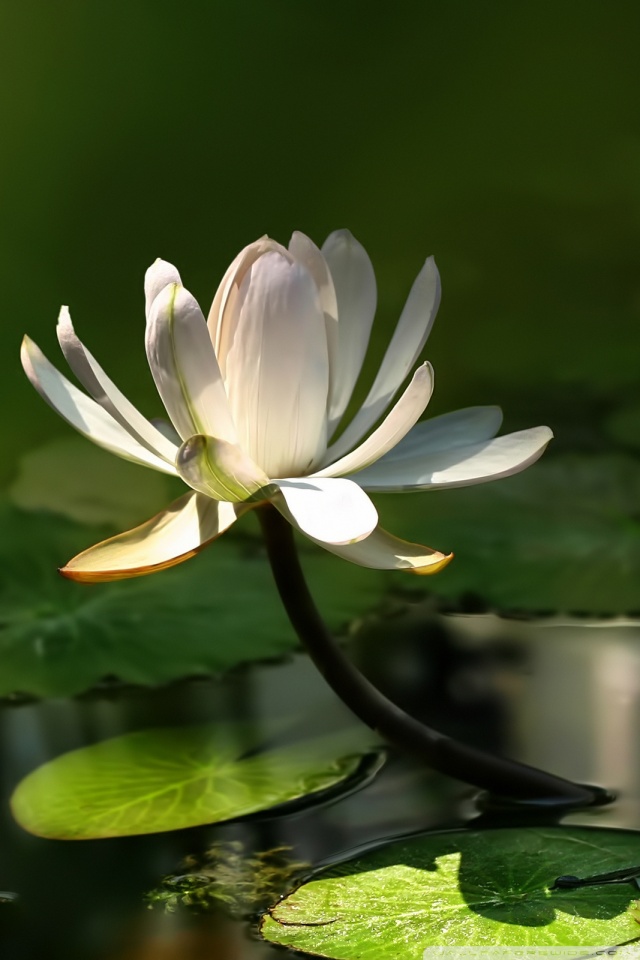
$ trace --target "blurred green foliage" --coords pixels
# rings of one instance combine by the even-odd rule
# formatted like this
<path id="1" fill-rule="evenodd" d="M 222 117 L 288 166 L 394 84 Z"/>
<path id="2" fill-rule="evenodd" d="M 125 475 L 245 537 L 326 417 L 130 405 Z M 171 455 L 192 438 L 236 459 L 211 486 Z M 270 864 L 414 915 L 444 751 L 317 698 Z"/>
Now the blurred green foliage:
<path id="1" fill-rule="evenodd" d="M 443 275 L 444 304 L 426 353 L 436 366 L 435 413 L 466 403 L 502 402 L 514 427 L 562 417 L 562 407 L 574 390 L 612 403 L 633 400 L 640 380 L 640 63 L 637 54 L 640 8 L 627 2 L 535 3 L 414 0 L 377 8 L 364 0 L 235 4 L 195 0 L 180 4 L 166 0 L 67 0 L 53 7 L 42 0 L 25 0 L 0 9 L 4 45 L 0 105 L 4 135 L 0 161 L 0 254 L 5 267 L 1 402 L 7 411 L 2 475 L 11 476 L 17 455 L 35 441 L 67 430 L 27 385 L 16 358 L 21 334 L 27 330 L 54 359 L 58 354 L 53 328 L 60 303 L 69 303 L 80 334 L 123 389 L 151 415 L 160 409 L 143 355 L 142 272 L 158 254 L 175 262 L 205 308 L 225 267 L 241 246 L 265 232 L 286 241 L 292 229 L 302 229 L 320 242 L 335 227 L 348 226 L 369 249 L 377 272 L 381 300 L 368 371 L 384 346 L 412 281 L 426 255 L 434 252 Z"/>
<path id="2" fill-rule="evenodd" d="M 69 303 L 79 334 L 122 389 L 151 417 L 162 412 L 143 353 L 142 277 L 157 255 L 175 262 L 205 310 L 226 265 L 243 245 L 266 232 L 283 241 L 297 228 L 320 242 L 334 228 L 348 226 L 370 251 L 379 283 L 378 320 L 357 398 L 362 396 L 425 255 L 435 253 L 445 290 L 439 318 L 425 352 L 437 371 L 432 413 L 470 404 L 499 403 L 506 409 L 506 430 L 548 423 L 557 435 L 541 466 L 493 491 L 461 491 L 380 502 L 382 520 L 391 530 L 458 554 L 436 589 L 449 597 L 476 589 L 492 604 L 576 607 L 607 611 L 636 609 L 640 358 L 640 7 L 625 2 L 535 3 L 410 0 L 380 8 L 360 0 L 302 3 L 286 0 L 238 4 L 192 0 L 63 1 L 25 0 L 0 8 L 3 49 L 0 90 L 3 142 L 0 154 L 0 255 L 5 269 L 0 398 L 5 414 L 0 481 L 16 486 L 17 462 L 33 447 L 71 432 L 27 383 L 18 360 L 19 339 L 27 331 L 62 368 L 54 330 L 59 304 Z M 58 606 L 94 608 L 94 598 L 63 582 L 46 586 L 43 613 L 32 616 L 44 573 L 25 574 L 24 597 L 5 614 L 5 655 L 15 639 L 21 686 L 46 690 L 51 679 L 26 681 L 44 621 L 59 630 Z M 4 607 L 28 556 L 53 579 L 68 529 L 10 515 L 3 551 Z M 69 468 L 76 476 L 60 498 L 64 475 L 36 456 L 16 498 L 23 505 L 60 509 L 61 500 L 74 501 L 75 519 L 98 523 L 115 521 L 79 493 L 95 458 L 92 452 Z M 340 592 L 330 572 L 314 585 L 334 618 L 365 609 L 364 593 L 381 596 L 379 576 L 351 569 Z M 127 468 L 141 479 L 126 525 L 149 517 L 161 504 L 159 481 L 142 468 Z M 61 688 L 76 689 L 107 667 L 93 657 L 85 675 L 60 680 Z M 73 528 L 73 544 L 89 546 L 96 531 Z M 614 590 L 600 591 L 603 556 Z M 293 638 L 286 632 L 276 650 L 288 649 Z"/>

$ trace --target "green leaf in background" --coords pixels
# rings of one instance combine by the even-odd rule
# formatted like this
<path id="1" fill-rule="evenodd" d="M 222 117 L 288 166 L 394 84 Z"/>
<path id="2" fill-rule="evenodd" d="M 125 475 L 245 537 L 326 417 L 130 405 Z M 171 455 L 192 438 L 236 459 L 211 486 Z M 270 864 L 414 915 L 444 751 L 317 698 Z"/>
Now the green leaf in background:
<path id="1" fill-rule="evenodd" d="M 336 960 L 422 960 L 426 947 L 504 947 L 611 946 L 640 938 L 640 926 L 626 910 L 638 892 L 630 884 L 551 892 L 550 887 L 560 874 L 586 876 L 640 863 L 640 833 L 600 829 L 554 827 L 455 832 L 423 835 L 398 841 L 330 868 L 277 904 L 263 920 L 261 934 L 271 942 Z M 640 956 L 639 944 L 618 949 L 615 956 L 623 958 Z"/>
<path id="2" fill-rule="evenodd" d="M 49 513 L 23 512 L 0 502 L 0 696 L 17 691 L 42 696 L 65 696 L 84 691 L 106 675 L 141 684 L 161 683 L 183 676 L 218 673 L 243 663 L 280 657 L 297 647 L 297 640 L 280 603 L 252 517 L 242 518 L 239 532 L 222 538 L 199 555 L 174 568 L 150 576 L 121 582 L 92 585 L 74 584 L 60 577 L 56 569 L 78 551 L 110 534 L 108 529 L 81 526 Z M 375 604 L 385 585 L 381 574 L 353 566 L 346 577 L 343 563 L 321 551 L 310 556 L 306 565 L 316 588 L 317 599 L 331 627 L 338 630 L 349 620 Z"/>
<path id="3" fill-rule="evenodd" d="M 17 506 L 27 510 L 46 510 L 89 525 L 110 524 L 123 529 L 136 525 L 164 508 L 171 498 L 169 477 L 153 470 L 145 470 L 96 446 L 85 439 L 72 435 L 51 442 L 25 455 L 20 462 L 18 474 L 9 491 L 10 498 Z"/>
<path id="4" fill-rule="evenodd" d="M 274 807 L 330 788 L 352 775 L 376 738 L 363 727 L 256 753 L 265 738 L 247 725 L 217 724 L 195 727 L 155 729 L 131 733 L 67 753 L 37 768 L 18 785 L 10 802 L 17 822 L 31 833 L 48 838 L 75 840 L 157 833 L 223 821 Z"/>
<path id="5" fill-rule="evenodd" d="M 412 577 L 410 586 L 456 601 L 464 593 L 475 593 L 491 608 L 622 614 L 640 610 L 640 460 L 624 455 L 556 455 L 552 453 L 518 476 L 472 487 L 421 494 L 390 495 L 376 498 L 382 525 L 398 534 L 455 554 L 454 559 L 441 574 L 423 579 Z M 395 583 L 407 587 L 407 578 Z"/>

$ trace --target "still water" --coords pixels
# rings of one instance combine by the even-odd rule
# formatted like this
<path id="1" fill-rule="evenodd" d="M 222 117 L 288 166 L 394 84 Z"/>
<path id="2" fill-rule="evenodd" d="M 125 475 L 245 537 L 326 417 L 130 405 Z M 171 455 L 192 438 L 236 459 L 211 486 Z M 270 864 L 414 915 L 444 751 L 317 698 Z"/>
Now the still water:
<path id="1" fill-rule="evenodd" d="M 99 689 L 77 699 L 28 702 L 19 698 L 0 707 L 0 890 L 18 897 L 0 903 L 0 960 L 273 960 L 295 955 L 260 942 L 252 921 L 232 918 L 224 908 L 203 915 L 183 907 L 172 913 L 148 905 L 149 892 L 168 889 L 162 878 L 200 868 L 212 848 L 249 858 L 281 846 L 289 849 L 280 857 L 312 866 L 362 845 L 406 832 L 464 824 L 478 815 L 477 792 L 392 751 L 378 775 L 342 796 L 276 816 L 262 815 L 231 823 L 125 839 L 66 842 L 39 839 L 24 832 L 12 819 L 8 801 L 17 783 L 32 770 L 62 752 L 147 727 L 246 719 L 257 724 L 279 717 L 311 733 L 338 729 L 353 722 L 305 656 L 297 654 L 284 662 L 242 669 L 221 679 L 192 678 L 161 689 L 126 688 L 108 681 Z M 633 828 L 640 826 L 640 768 L 637 757 L 640 728 L 640 623 L 546 618 L 533 622 L 502 620 L 489 615 L 439 617 L 418 606 L 367 625 L 351 640 L 350 651 L 368 677 L 405 709 L 447 733 L 579 781 L 607 786 L 619 795 L 614 805 L 570 815 L 566 823 Z"/>

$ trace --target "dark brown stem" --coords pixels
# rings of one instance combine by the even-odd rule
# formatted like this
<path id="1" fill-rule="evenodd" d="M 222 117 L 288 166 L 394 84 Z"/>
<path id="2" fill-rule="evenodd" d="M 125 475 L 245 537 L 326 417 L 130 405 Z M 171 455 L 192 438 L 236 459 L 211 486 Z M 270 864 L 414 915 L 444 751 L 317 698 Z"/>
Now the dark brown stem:
<path id="1" fill-rule="evenodd" d="M 299 560 L 291 526 L 270 504 L 257 510 L 265 540 L 268 556 L 279 593 L 292 625 L 316 666 L 337 695 L 357 717 L 387 741 L 402 750 L 413 754 L 440 772 L 488 791 L 492 794 L 522 800 L 546 801 L 553 807 L 579 807 L 602 802 L 602 791 L 577 784 L 516 761 L 490 754 L 460 742 L 421 723 L 403 711 L 378 691 L 343 654 L 321 618 L 310 593 Z"/>

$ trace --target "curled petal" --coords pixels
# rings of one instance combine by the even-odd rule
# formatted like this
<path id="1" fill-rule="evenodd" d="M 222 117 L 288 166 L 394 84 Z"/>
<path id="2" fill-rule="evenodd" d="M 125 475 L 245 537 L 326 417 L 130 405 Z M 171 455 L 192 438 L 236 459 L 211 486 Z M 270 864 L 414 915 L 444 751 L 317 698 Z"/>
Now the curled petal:
<path id="1" fill-rule="evenodd" d="M 313 476 L 339 476 L 357 471 L 375 462 L 393 448 L 409 432 L 426 408 L 433 390 L 433 370 L 430 364 L 424 363 L 416 372 L 411 382 L 400 399 L 378 428 L 357 448 L 337 461 L 313 474 Z"/>
<path id="2" fill-rule="evenodd" d="M 144 285 L 145 297 L 145 314 L 148 321 L 152 304 L 155 299 L 162 290 L 170 284 L 174 283 L 181 284 L 181 278 L 177 268 L 170 263 L 158 258 L 146 272 Z"/>
<path id="3" fill-rule="evenodd" d="M 353 543 L 368 536 L 377 524 L 377 511 L 368 496 L 352 481 L 341 478 L 321 479 L 305 478 L 301 479 L 272 480 L 272 486 L 278 488 L 279 495 L 272 496 L 272 502 L 289 521 L 304 534 L 324 544 L 344 544 Z"/>
<path id="4" fill-rule="evenodd" d="M 329 448 L 328 455 L 334 460 L 342 456 L 358 442 L 383 414 L 411 369 L 417 360 L 430 332 L 440 302 L 441 290 L 439 274 L 434 259 L 429 257 L 415 280 L 395 331 L 373 384 L 361 408 L 333 446 Z"/>
<path id="5" fill-rule="evenodd" d="M 99 543 L 74 557 L 59 571 L 63 576 L 76 581 L 89 583 L 116 580 L 141 576 L 173 566 L 193 556 L 228 529 L 246 508 L 216 501 L 194 492 L 188 492 L 159 514 L 136 528 Z"/>
<path id="6" fill-rule="evenodd" d="M 484 442 L 397 460 L 383 458 L 371 466 L 353 476 L 354 480 L 367 490 L 392 492 L 414 491 L 471 485 L 508 476 L 521 471 L 536 461 L 554 435 L 548 427 L 537 427 L 496 438 Z"/>
<path id="7" fill-rule="evenodd" d="M 362 366 L 368 345 L 377 302 L 377 289 L 374 271 L 366 251 L 348 230 L 339 230 L 332 233 L 322 246 L 322 253 L 330 271 L 334 286 L 338 309 L 337 338 L 329 338 L 331 374 L 330 389 L 328 404 L 328 436 L 335 429 L 349 401 Z M 334 459 L 343 454 L 337 453 Z"/>
<path id="8" fill-rule="evenodd" d="M 58 320 L 57 332 L 60 345 L 67 361 L 81 383 L 100 405 L 137 440 L 150 451 L 173 465 L 178 448 L 135 408 L 110 379 L 95 359 L 78 338 L 73 327 L 68 308 L 63 305 Z"/>
<path id="9" fill-rule="evenodd" d="M 236 436 L 220 371 L 202 312 L 192 295 L 176 282 L 163 288 L 153 301 L 146 332 L 146 347 L 150 367 L 160 395 L 175 427 L 183 440 L 200 433 L 235 442 Z"/>
<path id="10" fill-rule="evenodd" d="M 269 495 L 264 492 L 269 483 L 269 479 L 239 446 L 207 436 L 199 435 L 191 438 L 182 445 L 178 453 L 176 464 L 179 474 L 186 483 L 194 489 L 217 500 L 236 503 L 254 500 L 263 500 Z"/>
<path id="11" fill-rule="evenodd" d="M 422 575 L 437 573 L 451 561 L 453 554 L 446 555 L 438 551 L 422 545 L 399 539 L 378 526 L 369 536 L 357 543 L 339 546 L 321 541 L 317 541 L 320 546 L 341 558 L 365 567 L 376 569 L 401 570 Z"/>
<path id="12" fill-rule="evenodd" d="M 176 471 L 173 465 L 155 454 L 140 443 L 97 403 L 78 389 L 49 362 L 34 342 L 25 336 L 21 349 L 21 358 L 24 369 L 32 384 L 49 405 L 65 420 L 80 433 L 101 447 L 123 458 L 175 476 Z"/>

